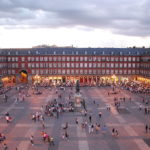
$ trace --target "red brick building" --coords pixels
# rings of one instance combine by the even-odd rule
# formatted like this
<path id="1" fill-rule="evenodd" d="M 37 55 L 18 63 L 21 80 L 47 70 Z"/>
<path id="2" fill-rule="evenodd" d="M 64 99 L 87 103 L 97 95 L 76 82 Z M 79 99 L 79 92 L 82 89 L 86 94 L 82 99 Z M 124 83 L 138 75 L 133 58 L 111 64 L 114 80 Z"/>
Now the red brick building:
<path id="1" fill-rule="evenodd" d="M 107 80 L 112 80 L 113 83 L 119 80 L 124 80 L 128 79 L 132 77 L 136 78 L 140 76 L 147 77 L 145 78 L 150 78 L 150 49 L 143 48 L 54 48 L 50 47 L 48 48 L 43 48 L 9 49 L 0 49 L 0 74 L 3 80 L 8 80 L 15 82 L 25 82 L 26 80 L 30 81 L 45 82 L 67 82 L 74 83 L 79 79 L 81 84 L 95 84 L 101 81 Z"/>

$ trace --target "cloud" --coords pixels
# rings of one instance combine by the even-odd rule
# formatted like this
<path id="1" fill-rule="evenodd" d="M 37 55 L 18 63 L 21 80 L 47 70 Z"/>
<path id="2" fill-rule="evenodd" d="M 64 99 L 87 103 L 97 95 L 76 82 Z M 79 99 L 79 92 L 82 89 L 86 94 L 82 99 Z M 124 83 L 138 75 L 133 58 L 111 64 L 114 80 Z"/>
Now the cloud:
<path id="1" fill-rule="evenodd" d="M 77 0 L 73 1 L 69 0 L 0 0 L 0 25 L 8 28 L 45 28 L 74 27 L 81 26 L 86 29 L 90 28 L 90 29 L 104 29 L 112 31 L 113 33 L 125 35 L 136 36 L 150 36 L 150 8 L 149 10 L 150 4 L 150 0 L 91 0 Z"/>

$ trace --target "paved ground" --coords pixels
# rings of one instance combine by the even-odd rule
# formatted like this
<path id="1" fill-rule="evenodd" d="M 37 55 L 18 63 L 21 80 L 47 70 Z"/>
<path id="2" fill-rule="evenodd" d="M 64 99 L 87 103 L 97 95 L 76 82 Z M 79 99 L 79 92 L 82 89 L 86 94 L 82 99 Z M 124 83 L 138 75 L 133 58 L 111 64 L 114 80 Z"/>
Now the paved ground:
<path id="1" fill-rule="evenodd" d="M 39 133 L 43 130 L 40 122 L 34 123 L 31 119 L 31 115 L 37 111 L 41 111 L 41 106 L 59 96 L 55 93 L 55 89 L 50 90 L 42 88 L 43 95 L 33 95 L 31 89 L 29 91 L 32 97 L 26 97 L 24 102 L 15 102 L 15 96 L 17 93 L 15 89 L 13 89 L 8 93 L 9 99 L 7 103 L 4 103 L 1 98 L 0 105 L 0 132 L 4 133 L 7 138 L 6 142 L 8 146 L 9 150 L 15 150 L 16 146 L 20 150 L 49 150 L 47 149 L 56 150 L 110 150 L 125 150 L 129 149 L 136 150 L 150 150 L 150 133 L 146 134 L 145 131 L 145 124 L 150 124 L 150 114 L 145 116 L 144 111 L 145 104 L 142 101 L 141 95 L 137 95 L 121 89 L 119 94 L 112 94 L 108 95 L 108 90 L 110 93 L 111 87 L 99 87 L 101 88 L 93 87 L 82 87 L 81 90 L 83 96 L 86 102 L 88 113 L 87 117 L 83 116 L 80 112 L 67 112 L 62 114 L 58 119 L 54 117 L 49 117 L 45 116 L 46 129 L 45 130 L 48 134 L 54 137 L 55 141 L 55 146 L 49 146 L 48 143 L 44 143 Z M 100 123 L 101 129 L 98 134 L 94 133 L 89 134 L 88 129 L 82 130 L 81 127 L 81 123 L 86 120 L 89 122 L 89 115 L 92 115 L 92 123 Z M 69 135 L 69 141 L 63 140 L 62 137 L 62 128 L 66 122 L 70 123 L 68 131 Z M 117 111 L 114 105 L 114 97 L 125 97 L 126 101 L 121 103 L 121 107 L 119 111 Z M 68 96 L 71 90 L 68 86 L 65 91 L 57 91 L 62 94 L 63 100 L 68 100 Z M 3 115 L 8 111 L 12 115 L 13 121 L 9 124 L 7 124 Z M 116 128 L 119 132 L 119 137 L 112 137 L 111 132 L 112 128 Z M 32 133 L 34 135 L 35 145 L 31 146 L 29 138 Z M 112 110 L 108 111 L 106 108 L 106 104 L 110 104 Z M 79 122 L 79 126 L 75 124 L 75 118 L 78 118 Z M 98 118 L 98 114 L 101 110 L 102 114 L 102 118 Z M 103 126 L 106 125 L 107 129 L 104 133 L 103 131 Z M 140 103 L 142 105 L 142 109 L 143 110 L 139 111 L 139 107 Z M 3 150 L 3 144 L 0 144 L 0 150 Z M 93 100 L 96 100 L 94 105 Z M 129 99 L 131 96 L 131 102 Z"/>

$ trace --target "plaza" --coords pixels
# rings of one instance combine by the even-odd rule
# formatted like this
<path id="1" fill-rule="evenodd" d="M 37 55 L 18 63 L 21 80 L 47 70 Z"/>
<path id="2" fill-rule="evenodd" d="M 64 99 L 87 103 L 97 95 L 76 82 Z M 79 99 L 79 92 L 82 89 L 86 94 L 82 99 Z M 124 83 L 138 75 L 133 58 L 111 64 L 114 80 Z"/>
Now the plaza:
<path id="1" fill-rule="evenodd" d="M 150 150 L 150 129 L 146 130 L 145 129 L 146 124 L 150 128 L 150 95 L 141 93 L 133 93 L 119 86 L 114 87 L 110 86 L 90 87 L 80 87 L 80 92 L 85 100 L 86 110 L 86 114 L 84 113 L 84 109 L 71 111 L 65 110 L 59 113 L 58 117 L 54 111 L 52 116 L 44 113 L 46 105 L 54 100 L 64 105 L 64 107 L 67 106 L 68 102 L 72 101 L 75 93 L 75 87 L 65 87 L 64 89 L 54 86 L 50 88 L 46 87 L 37 87 L 41 94 L 35 94 L 31 85 L 24 84 L 13 86 L 6 94 L 8 98 L 6 103 L 1 96 L 0 103 L 0 133 L 3 133 L 6 137 L 5 141 L 1 142 L 0 147 L 3 150 L 4 144 L 5 142 L 10 150 L 17 150 L 36 150 L 69 150 L 67 149 L 76 150 L 125 150 L 129 149 L 136 150 Z M 50 145 L 47 140 L 44 142 L 41 135 L 42 130 L 54 139 L 54 145 Z M 33 121 L 32 116 L 38 112 L 44 116 L 44 129 L 40 121 Z M 66 123 L 68 123 L 67 132 L 69 136 L 67 139 L 62 137 Z M 5 114 L 8 112 L 12 119 L 11 123 L 7 123 L 5 119 Z M 112 134 L 112 130 L 114 127 L 118 132 L 117 136 Z M 31 145 L 30 138 L 32 134 L 34 138 L 34 145 Z M 90 125 L 94 125 L 94 130 L 89 132 Z M 100 125 L 99 131 L 95 129 L 96 123 Z M 85 128 L 82 128 L 82 124 L 86 122 Z M 21 96 L 25 95 L 24 100 Z M 19 91 L 17 87 L 20 87 Z M 145 113 L 145 107 L 147 110 Z M 88 118 L 91 117 L 91 120 Z"/>

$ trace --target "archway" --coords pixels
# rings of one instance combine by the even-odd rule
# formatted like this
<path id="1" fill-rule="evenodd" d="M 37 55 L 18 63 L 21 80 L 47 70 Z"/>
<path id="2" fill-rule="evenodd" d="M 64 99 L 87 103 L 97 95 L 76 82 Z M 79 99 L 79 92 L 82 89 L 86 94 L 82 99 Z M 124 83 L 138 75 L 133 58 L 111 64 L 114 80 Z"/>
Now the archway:
<path id="1" fill-rule="evenodd" d="M 26 83 L 27 81 L 28 83 L 28 74 L 26 70 L 21 70 L 20 73 L 20 82 Z"/>

